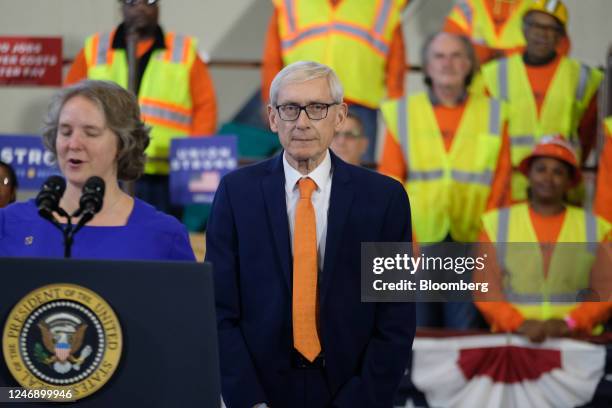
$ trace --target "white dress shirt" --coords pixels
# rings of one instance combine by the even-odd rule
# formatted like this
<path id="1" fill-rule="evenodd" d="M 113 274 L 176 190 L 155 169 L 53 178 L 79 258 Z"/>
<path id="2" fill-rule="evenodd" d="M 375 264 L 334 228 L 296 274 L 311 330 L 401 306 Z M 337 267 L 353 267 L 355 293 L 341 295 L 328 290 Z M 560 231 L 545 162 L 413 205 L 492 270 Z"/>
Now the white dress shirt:
<path id="1" fill-rule="evenodd" d="M 283 155 L 283 165 L 285 177 L 286 206 L 290 229 L 291 243 L 292 254 L 293 252 L 293 243 L 296 207 L 300 194 L 297 183 L 302 178 L 309 177 L 316 183 L 317 187 L 313 193 L 311 199 L 315 212 L 316 222 L 316 226 L 318 265 L 319 272 L 323 269 L 327 228 L 328 213 L 332 181 L 332 175 L 331 157 L 327 149 L 324 160 L 313 171 L 306 175 L 303 175 L 291 166 L 286 159 L 286 151 Z"/>

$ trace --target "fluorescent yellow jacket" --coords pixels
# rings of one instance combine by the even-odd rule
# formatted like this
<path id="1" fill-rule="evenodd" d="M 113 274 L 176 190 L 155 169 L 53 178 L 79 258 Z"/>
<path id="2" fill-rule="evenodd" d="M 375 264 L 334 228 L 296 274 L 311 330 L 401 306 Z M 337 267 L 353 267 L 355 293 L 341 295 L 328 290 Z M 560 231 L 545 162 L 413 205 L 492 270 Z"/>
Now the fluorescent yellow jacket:
<path id="1" fill-rule="evenodd" d="M 577 131 L 582 118 L 603 77 L 602 73 L 567 57 L 562 57 L 550 85 L 539 115 L 525 66 L 521 54 L 484 64 L 482 69 L 483 79 L 491 95 L 508 103 L 508 128 L 511 145 L 511 159 L 514 167 L 518 166 L 521 160 L 530 154 L 536 144 L 543 136 L 560 134 L 567 138 L 579 150 L 579 146 Z M 526 200 L 527 179 L 521 174 L 514 171 L 512 182 L 512 199 L 517 200 Z"/>
<path id="2" fill-rule="evenodd" d="M 140 83 L 138 98 L 143 121 L 151 127 L 151 141 L 146 151 L 148 158 L 145 168 L 145 174 L 168 174 L 169 166 L 167 160 L 171 138 L 187 136 L 191 128 L 192 116 L 192 102 L 190 90 L 190 72 L 197 55 L 197 47 L 195 39 L 174 33 L 166 33 L 165 38 L 166 49 L 154 49 Z M 86 39 L 84 50 L 88 68 L 88 78 L 113 81 L 127 89 L 128 72 L 127 57 L 124 49 L 112 49 L 113 33 L 102 34 L 98 33 Z"/>
<path id="3" fill-rule="evenodd" d="M 529 214 L 529 207 L 527 203 L 521 203 L 513 206 L 488 212 L 483 217 L 483 226 L 490 239 L 495 243 L 497 255 L 504 277 L 503 288 L 507 301 L 511 302 L 521 313 L 525 319 L 549 320 L 554 318 L 563 319 L 576 305 L 578 291 L 589 287 L 591 269 L 594 262 L 597 246 L 605 237 L 611 228 L 609 223 L 580 208 L 571 206 L 567 207 L 563 225 L 556 242 L 566 244 L 557 248 L 553 247 L 547 276 L 545 275 L 541 248 Z"/>
<path id="4" fill-rule="evenodd" d="M 302 60 L 310 60 L 328 65 L 336 72 L 344 87 L 346 98 L 370 108 L 377 108 L 386 94 L 385 81 L 385 68 L 393 33 L 400 22 L 400 11 L 407 0 L 384 0 L 378 1 L 344 0 L 335 8 L 331 7 L 329 0 L 273 0 L 279 16 L 279 33 L 281 41 L 281 52 L 284 66 Z"/>
<path id="5" fill-rule="evenodd" d="M 449 14 L 448 19 L 456 24 L 466 32 L 474 43 L 498 49 L 509 49 L 521 47 L 525 45 L 525 40 L 522 31 L 522 19 L 525 12 L 530 6 L 531 0 L 522 0 L 521 3 L 506 22 L 498 34 L 489 12 L 483 0 L 459 0 Z"/>
<path id="6" fill-rule="evenodd" d="M 469 97 L 460 123 L 453 140 L 451 150 L 447 153 L 430 99 L 426 93 L 419 93 L 409 97 L 383 103 L 381 109 L 387 126 L 402 148 L 409 175 L 405 185 L 411 204 L 413 230 L 417 240 L 423 243 L 442 242 L 449 233 L 455 241 L 472 242 L 477 239 L 480 226 L 479 219 L 485 210 L 501 149 L 503 126 L 505 115 L 500 102 L 481 95 L 473 95 Z"/>

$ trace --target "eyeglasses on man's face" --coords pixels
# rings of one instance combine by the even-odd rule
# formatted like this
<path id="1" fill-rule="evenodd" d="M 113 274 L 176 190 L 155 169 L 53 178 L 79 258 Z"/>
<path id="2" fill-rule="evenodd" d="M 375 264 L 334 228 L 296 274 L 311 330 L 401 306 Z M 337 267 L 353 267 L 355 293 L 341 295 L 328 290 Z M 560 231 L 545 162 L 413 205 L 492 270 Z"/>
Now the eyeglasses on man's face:
<path id="1" fill-rule="evenodd" d="M 160 0 L 119 0 L 120 3 L 127 6 L 132 6 L 136 5 L 138 1 L 142 1 L 145 5 L 152 6 L 153 6 L 159 3 Z"/>
<path id="2" fill-rule="evenodd" d="M 276 108 L 282 121 L 293 121 L 297 120 L 303 109 L 306 113 L 307 117 L 312 120 L 321 120 L 326 118 L 328 113 L 329 107 L 340 104 L 336 102 L 332 103 L 311 103 L 307 105 L 301 105 L 289 103 L 290 104 L 277 105 Z"/>

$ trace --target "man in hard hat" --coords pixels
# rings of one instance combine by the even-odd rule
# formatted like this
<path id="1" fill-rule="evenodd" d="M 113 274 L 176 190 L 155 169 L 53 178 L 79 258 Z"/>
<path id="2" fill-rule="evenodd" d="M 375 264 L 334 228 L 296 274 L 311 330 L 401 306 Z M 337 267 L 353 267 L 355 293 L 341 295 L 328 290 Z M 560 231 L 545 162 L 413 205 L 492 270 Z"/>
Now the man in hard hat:
<path id="1" fill-rule="evenodd" d="M 472 42 L 479 60 L 481 64 L 497 58 L 523 52 L 526 44 L 522 31 L 522 16 L 529 8 L 534 0 L 458 0 L 445 20 L 444 31 L 468 37 Z M 559 43 L 558 51 L 565 55 L 569 49 L 569 40 L 566 38 Z"/>
<path id="2" fill-rule="evenodd" d="M 515 55 L 488 63 L 482 69 L 484 81 L 489 93 L 494 97 L 507 102 L 511 148 L 512 164 L 516 168 L 522 159 L 527 156 L 542 137 L 548 135 L 559 134 L 568 139 L 579 152 L 579 160 L 583 163 L 594 142 L 597 120 L 597 90 L 603 76 L 600 71 L 588 67 L 578 61 L 559 54 L 556 50 L 560 41 L 567 36 L 568 11 L 564 4 L 559 0 L 535 0 L 523 17 L 523 32 L 527 42 L 523 55 Z M 512 181 L 512 200 L 519 201 L 526 199 L 527 182 L 523 175 L 515 170 Z"/>

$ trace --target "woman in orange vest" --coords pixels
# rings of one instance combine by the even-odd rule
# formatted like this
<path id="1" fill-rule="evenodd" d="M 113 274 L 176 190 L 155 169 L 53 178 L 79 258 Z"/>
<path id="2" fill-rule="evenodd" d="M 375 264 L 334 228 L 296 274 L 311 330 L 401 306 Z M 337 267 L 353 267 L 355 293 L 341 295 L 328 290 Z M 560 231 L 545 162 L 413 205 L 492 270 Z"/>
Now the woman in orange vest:
<path id="1" fill-rule="evenodd" d="M 537 145 L 532 153 L 521 162 L 519 168 L 529 181 L 528 202 L 489 212 L 483 216 L 483 231 L 480 238 L 485 254 L 489 248 L 486 243 L 494 242 L 497 256 L 489 259 L 497 259 L 504 264 L 503 268 L 496 266 L 475 274 L 476 281 L 489 282 L 489 293 L 476 295 L 476 304 L 494 332 L 516 332 L 526 335 L 531 341 L 540 342 L 549 337 L 563 336 L 578 332 L 591 333 L 594 327 L 608 319 L 611 310 L 609 302 L 588 302 L 576 303 L 575 295 L 571 296 L 572 290 L 571 284 L 581 280 L 559 275 L 562 269 L 578 274 L 577 269 L 557 267 L 565 265 L 557 261 L 577 258 L 580 254 L 572 247 L 549 246 L 543 245 L 548 243 L 605 242 L 607 245 L 600 245 L 592 263 L 587 263 L 585 281 L 590 283 L 590 289 L 596 289 L 599 295 L 608 299 L 604 274 L 609 270 L 611 227 L 607 222 L 579 208 L 565 205 L 566 193 L 582 179 L 576 156 L 571 146 L 560 136 L 545 138 Z M 507 255 L 501 260 L 499 255 L 513 250 L 507 242 L 540 243 L 537 256 L 541 257 L 541 269 L 532 269 L 527 257 L 518 261 Z M 561 293 L 570 293 L 570 300 L 560 300 Z M 542 297 L 542 303 L 538 303 L 538 296 Z M 519 269 L 511 268 L 513 262 Z M 561 291 L 565 284 L 566 292 Z"/>

